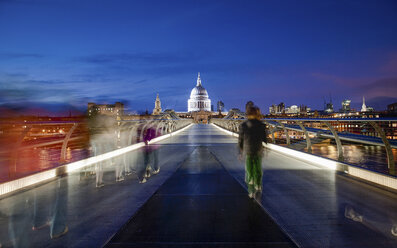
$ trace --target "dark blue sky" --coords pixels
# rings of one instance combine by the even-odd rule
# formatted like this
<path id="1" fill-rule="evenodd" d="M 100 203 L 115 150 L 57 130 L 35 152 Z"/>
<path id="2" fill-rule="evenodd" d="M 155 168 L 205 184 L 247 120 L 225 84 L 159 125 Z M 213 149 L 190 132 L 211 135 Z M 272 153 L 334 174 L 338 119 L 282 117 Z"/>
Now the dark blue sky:
<path id="1" fill-rule="evenodd" d="M 239 1 L 188 1 L 129 1 L 111 0 L 107 1 L 39 0 L 0 0 L 0 105 L 58 108 L 70 108 L 85 109 L 87 101 L 104 102 L 124 101 L 131 111 L 153 109 L 156 93 L 160 94 L 163 107 L 183 111 L 187 111 L 187 100 L 195 84 L 198 71 L 213 103 L 221 99 L 228 109 L 234 107 L 243 108 L 247 100 L 252 100 L 266 113 L 271 104 L 283 101 L 287 105 L 304 104 L 314 109 L 322 109 L 324 100 L 331 95 L 337 110 L 342 99 L 351 99 L 354 107 L 359 108 L 363 94 L 376 109 L 386 108 L 386 104 L 397 100 L 397 1 Z"/>

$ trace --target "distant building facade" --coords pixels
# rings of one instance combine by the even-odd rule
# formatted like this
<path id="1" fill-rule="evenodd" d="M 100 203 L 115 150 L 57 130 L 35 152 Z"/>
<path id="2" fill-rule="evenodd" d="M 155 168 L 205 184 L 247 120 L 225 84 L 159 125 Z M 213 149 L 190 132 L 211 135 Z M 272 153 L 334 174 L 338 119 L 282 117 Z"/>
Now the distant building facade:
<path id="1" fill-rule="evenodd" d="M 293 105 L 285 109 L 285 113 L 288 114 L 299 114 L 300 112 L 300 110 L 297 105 Z"/>
<path id="2" fill-rule="evenodd" d="M 331 101 L 328 103 L 324 103 L 324 112 L 328 113 L 332 113 L 334 112 L 333 103 Z"/>
<path id="3" fill-rule="evenodd" d="M 124 104 L 120 102 L 116 102 L 115 104 L 98 104 L 91 102 L 89 103 L 88 104 L 88 116 L 101 115 L 116 116 L 120 116 L 124 115 Z"/>
<path id="4" fill-rule="evenodd" d="M 285 112 L 285 105 L 282 101 L 281 103 L 277 105 L 273 104 L 273 105 L 269 107 L 269 113 L 274 115 L 275 114 L 284 114 Z"/>
<path id="5" fill-rule="evenodd" d="M 351 112 L 351 100 L 345 99 L 347 100 L 343 100 L 341 104 L 342 105 L 342 109 L 341 107 L 340 112 L 345 113 Z"/>
<path id="6" fill-rule="evenodd" d="M 397 114 L 397 102 L 395 103 L 394 103 L 387 105 L 387 112 L 390 114 Z"/>

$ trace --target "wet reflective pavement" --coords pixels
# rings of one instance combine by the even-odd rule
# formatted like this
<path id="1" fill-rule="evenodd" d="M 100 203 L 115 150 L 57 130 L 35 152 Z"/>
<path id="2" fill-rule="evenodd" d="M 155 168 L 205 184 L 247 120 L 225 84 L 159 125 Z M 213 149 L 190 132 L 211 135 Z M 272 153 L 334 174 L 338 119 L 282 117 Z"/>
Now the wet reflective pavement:
<path id="1" fill-rule="evenodd" d="M 247 196 L 247 192 L 219 163 L 210 152 L 207 147 L 198 146 L 177 171 L 174 175 L 170 177 L 148 201 L 105 247 L 248 247 L 296 247 L 293 243 L 280 229 L 265 212 L 256 201 Z"/>

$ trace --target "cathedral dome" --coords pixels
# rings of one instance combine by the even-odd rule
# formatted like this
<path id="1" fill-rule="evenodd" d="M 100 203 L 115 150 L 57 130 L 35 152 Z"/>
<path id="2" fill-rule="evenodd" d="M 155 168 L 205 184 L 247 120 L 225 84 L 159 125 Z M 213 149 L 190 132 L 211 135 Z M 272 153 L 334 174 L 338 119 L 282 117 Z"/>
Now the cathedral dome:
<path id="1" fill-rule="evenodd" d="M 192 99 L 199 98 L 203 99 L 201 98 L 208 98 L 208 94 L 206 90 L 202 85 L 197 85 L 199 86 L 194 87 L 191 92 L 190 97 Z"/>
<path id="2" fill-rule="evenodd" d="M 198 75 L 197 82 L 196 86 L 192 89 L 190 96 L 190 98 L 188 101 L 188 112 L 205 110 L 203 111 L 211 111 L 211 102 L 209 98 L 208 93 L 201 83 L 200 72 Z"/>

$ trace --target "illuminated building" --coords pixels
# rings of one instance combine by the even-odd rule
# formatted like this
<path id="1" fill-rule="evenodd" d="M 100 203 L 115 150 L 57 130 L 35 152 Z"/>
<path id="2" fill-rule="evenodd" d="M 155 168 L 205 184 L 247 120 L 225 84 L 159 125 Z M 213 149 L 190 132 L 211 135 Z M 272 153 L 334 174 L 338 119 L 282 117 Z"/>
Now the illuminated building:
<path id="1" fill-rule="evenodd" d="M 153 109 L 153 113 L 151 114 L 155 115 L 159 115 L 162 111 L 161 106 L 161 102 L 159 98 L 159 94 L 158 93 L 155 101 L 155 108 Z"/>
<path id="2" fill-rule="evenodd" d="M 330 103 L 325 103 L 325 107 L 324 110 L 326 113 L 330 113 L 334 112 L 333 106 L 332 102 L 328 102 Z"/>
<path id="3" fill-rule="evenodd" d="M 193 88 L 190 95 L 190 99 L 188 101 L 188 112 L 208 111 L 209 113 L 211 110 L 211 101 L 206 90 L 202 85 L 200 76 L 199 72 L 198 75 L 196 87 Z"/>
<path id="4" fill-rule="evenodd" d="M 285 109 L 285 113 L 288 114 L 298 114 L 300 111 L 297 105 L 293 105 Z"/>
<path id="5" fill-rule="evenodd" d="M 272 114 L 284 114 L 285 112 L 285 105 L 282 101 L 281 103 L 277 105 L 273 104 L 270 108 L 269 106 L 269 113 Z"/>
<path id="6" fill-rule="evenodd" d="M 373 112 L 374 110 L 372 107 L 366 106 L 365 102 L 365 98 L 363 95 L 363 103 L 361 108 L 361 112 Z"/>
<path id="7" fill-rule="evenodd" d="M 122 116 L 124 113 L 124 104 L 120 102 L 116 102 L 115 104 L 96 104 L 91 102 L 89 103 L 88 104 L 88 116 L 100 115 L 117 116 Z"/>
<path id="8" fill-rule="evenodd" d="M 351 100 L 346 100 L 348 99 L 344 100 L 343 100 L 341 104 L 342 104 L 342 109 L 341 107 L 340 112 L 347 113 L 347 112 L 351 112 L 351 105 L 350 107 Z"/>
<path id="9" fill-rule="evenodd" d="M 367 107 L 365 103 L 365 98 L 363 95 L 363 103 L 361 108 L 361 112 L 367 112 Z"/>

